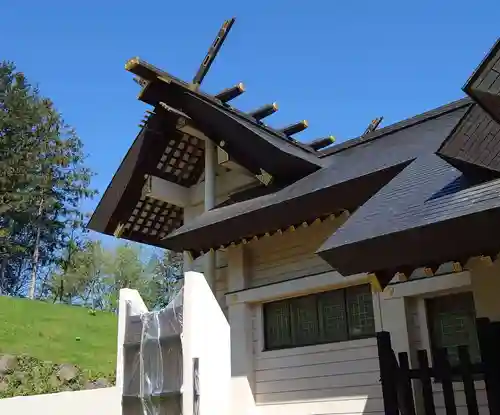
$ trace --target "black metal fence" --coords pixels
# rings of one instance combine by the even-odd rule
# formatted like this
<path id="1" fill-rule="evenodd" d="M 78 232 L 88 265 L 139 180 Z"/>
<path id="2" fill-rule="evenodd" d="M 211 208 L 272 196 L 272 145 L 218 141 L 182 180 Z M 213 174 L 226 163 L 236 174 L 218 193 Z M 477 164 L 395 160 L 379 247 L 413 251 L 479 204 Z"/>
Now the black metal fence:
<path id="1" fill-rule="evenodd" d="M 475 364 L 471 362 L 467 347 L 459 347 L 459 364 L 451 366 L 445 349 L 434 350 L 430 359 L 426 350 L 418 350 L 417 357 L 418 367 L 411 367 L 408 354 L 404 352 L 396 356 L 392 348 L 390 334 L 386 332 L 377 332 L 377 339 L 384 406 L 386 415 L 413 415 L 417 413 L 414 396 L 421 398 L 422 408 L 425 415 L 436 415 L 436 409 L 434 400 L 433 383 L 441 384 L 445 410 L 447 415 L 457 415 L 457 408 L 453 386 L 453 382 L 462 382 L 466 405 L 469 415 L 479 415 L 479 411 L 475 386 L 475 380 L 484 380 L 486 388 L 487 404 L 491 415 L 500 415 L 500 322 L 492 322 L 484 318 L 476 319 L 481 356 L 481 362 Z"/>

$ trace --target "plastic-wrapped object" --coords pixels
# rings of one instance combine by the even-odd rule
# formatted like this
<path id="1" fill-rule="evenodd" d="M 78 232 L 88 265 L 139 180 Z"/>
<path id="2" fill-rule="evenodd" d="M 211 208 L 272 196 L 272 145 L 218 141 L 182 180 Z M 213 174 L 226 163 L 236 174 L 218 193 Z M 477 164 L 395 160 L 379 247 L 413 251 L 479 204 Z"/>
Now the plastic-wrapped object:
<path id="1" fill-rule="evenodd" d="M 182 357 L 181 335 L 183 326 L 183 290 L 182 288 L 165 309 L 158 311 L 152 311 L 128 318 L 124 346 L 124 370 L 123 415 L 181 415 Z"/>

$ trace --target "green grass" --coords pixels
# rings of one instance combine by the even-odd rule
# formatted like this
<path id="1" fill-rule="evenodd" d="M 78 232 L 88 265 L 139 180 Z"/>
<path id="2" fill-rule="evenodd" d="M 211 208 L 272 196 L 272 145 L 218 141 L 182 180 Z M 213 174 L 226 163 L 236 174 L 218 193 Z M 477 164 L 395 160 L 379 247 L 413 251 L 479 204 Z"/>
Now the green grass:
<path id="1" fill-rule="evenodd" d="M 72 363 L 85 370 L 106 374 L 113 373 L 116 363 L 117 315 L 110 313 L 98 312 L 94 315 L 89 314 L 88 309 L 73 306 L 61 305 L 8 297 L 0 297 L 0 354 L 25 355 L 58 364 L 65 363 Z"/>

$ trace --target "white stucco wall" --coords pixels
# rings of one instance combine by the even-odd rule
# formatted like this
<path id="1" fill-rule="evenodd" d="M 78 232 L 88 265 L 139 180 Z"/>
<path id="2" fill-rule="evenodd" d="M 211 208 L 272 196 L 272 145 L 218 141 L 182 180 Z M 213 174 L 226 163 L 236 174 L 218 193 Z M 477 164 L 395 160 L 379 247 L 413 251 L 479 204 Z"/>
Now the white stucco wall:
<path id="1" fill-rule="evenodd" d="M 193 414 L 193 358 L 199 358 L 200 413 L 224 415 L 229 415 L 231 370 L 230 328 L 225 316 L 203 275 L 196 272 L 185 272 L 184 291 L 183 332 L 182 338 L 183 352 L 183 415 L 189 415 Z"/>
<path id="2" fill-rule="evenodd" d="M 91 390 L 30 396 L 23 396 L 4 399 L 0 399 L 0 414 L 39 415 L 43 415 L 47 414 L 54 415 L 121 415 L 121 394 L 119 388 L 115 387 Z"/>

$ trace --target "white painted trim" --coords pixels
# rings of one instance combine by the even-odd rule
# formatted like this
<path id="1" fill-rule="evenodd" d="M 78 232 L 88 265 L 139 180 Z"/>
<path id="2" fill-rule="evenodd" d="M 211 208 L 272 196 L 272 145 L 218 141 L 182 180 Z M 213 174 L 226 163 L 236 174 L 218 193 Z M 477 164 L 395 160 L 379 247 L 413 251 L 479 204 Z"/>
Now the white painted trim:
<path id="1" fill-rule="evenodd" d="M 149 176 L 149 182 L 145 186 L 145 196 L 181 207 L 185 207 L 189 205 L 190 201 L 190 189 L 155 176 Z"/>
<path id="2" fill-rule="evenodd" d="M 381 296 L 379 292 L 373 292 L 372 294 L 373 308 L 375 327 L 375 331 L 378 332 L 384 330 L 383 324 L 382 311 Z"/>
<path id="3" fill-rule="evenodd" d="M 421 278 L 391 285 L 387 287 L 382 294 L 382 300 L 394 298 L 428 295 L 441 295 L 438 293 L 445 291 L 458 289 L 470 286 L 471 282 L 469 271 L 462 271 L 464 272 L 446 274 L 432 277 Z"/>
<path id="4" fill-rule="evenodd" d="M 255 328 L 257 331 L 257 343 L 258 353 L 265 351 L 265 347 L 264 324 L 264 320 L 263 307 L 259 305 L 260 306 L 256 306 L 255 313 L 255 321 L 254 319 Z M 253 332 L 252 335 L 253 337 Z"/>
<path id="5" fill-rule="evenodd" d="M 353 275 L 345 277 L 336 271 L 333 271 L 277 283 L 226 294 L 226 300 L 228 305 L 240 303 L 261 303 L 283 298 L 299 296 L 311 293 L 343 288 L 349 286 L 368 283 L 368 277 L 366 273 Z"/>
<path id="6" fill-rule="evenodd" d="M 422 296 L 417 299 L 417 313 L 419 324 L 420 348 L 426 350 L 430 356 L 431 351 L 430 330 L 428 322 L 427 311 L 425 300 Z"/>

